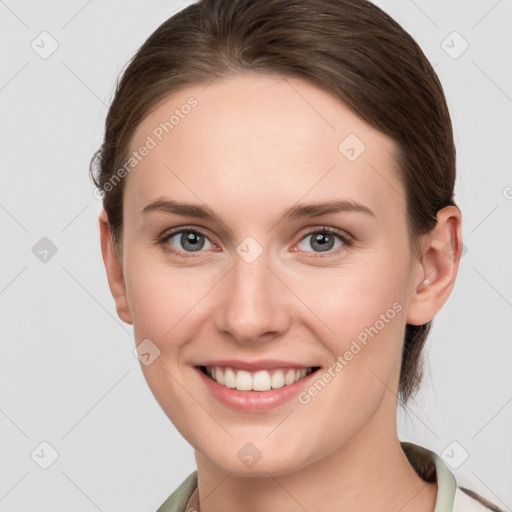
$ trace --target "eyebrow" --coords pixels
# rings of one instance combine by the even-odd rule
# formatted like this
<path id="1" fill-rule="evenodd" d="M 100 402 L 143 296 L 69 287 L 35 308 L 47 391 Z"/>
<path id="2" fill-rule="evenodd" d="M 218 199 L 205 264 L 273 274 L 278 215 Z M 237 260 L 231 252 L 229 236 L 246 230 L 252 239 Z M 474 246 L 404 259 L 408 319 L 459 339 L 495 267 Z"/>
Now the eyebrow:
<path id="1" fill-rule="evenodd" d="M 304 218 L 312 218 L 334 213 L 349 212 L 354 212 L 363 213 L 376 218 L 375 214 L 370 208 L 352 200 L 331 200 L 331 201 L 311 203 L 309 204 L 297 204 L 284 211 L 282 220 L 298 220 Z M 207 219 L 214 221 L 225 226 L 227 225 L 222 218 L 207 206 L 198 205 L 170 200 L 156 200 L 143 208 L 142 213 L 144 215 L 154 211 L 196 218 Z"/>

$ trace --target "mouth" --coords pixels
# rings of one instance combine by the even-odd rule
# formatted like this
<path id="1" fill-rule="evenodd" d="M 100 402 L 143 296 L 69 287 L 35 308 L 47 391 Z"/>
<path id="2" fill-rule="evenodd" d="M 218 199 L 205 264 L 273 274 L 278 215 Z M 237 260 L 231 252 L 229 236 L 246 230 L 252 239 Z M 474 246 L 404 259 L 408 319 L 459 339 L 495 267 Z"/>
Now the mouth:
<path id="1" fill-rule="evenodd" d="M 209 378 L 225 388 L 235 389 L 239 391 L 257 391 L 264 392 L 289 386 L 307 377 L 311 374 L 319 370 L 319 366 L 304 368 L 276 368 L 264 370 L 251 371 L 229 367 L 213 366 L 201 366 L 197 367 Z"/>

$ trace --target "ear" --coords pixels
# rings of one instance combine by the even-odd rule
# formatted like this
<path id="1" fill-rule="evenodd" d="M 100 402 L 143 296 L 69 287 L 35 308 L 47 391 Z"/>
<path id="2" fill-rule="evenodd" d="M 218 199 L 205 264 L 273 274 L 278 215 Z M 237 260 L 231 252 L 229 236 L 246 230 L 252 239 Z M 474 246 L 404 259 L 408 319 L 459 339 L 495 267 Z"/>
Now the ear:
<path id="1" fill-rule="evenodd" d="M 110 225 L 106 211 L 102 209 L 99 216 L 99 223 L 101 246 L 102 254 L 110 289 L 115 301 L 116 308 L 118 315 L 125 323 L 132 324 L 132 320 L 128 304 L 122 264 L 114 250 L 114 245 Z"/>
<path id="2" fill-rule="evenodd" d="M 461 213 L 457 207 L 450 205 L 440 210 L 437 214 L 437 223 L 434 229 L 425 237 L 426 245 L 420 263 L 420 267 L 416 277 L 417 282 L 413 283 L 414 287 L 408 305 L 406 322 L 412 325 L 422 325 L 431 321 L 447 300 L 454 285 L 463 248 L 462 238 Z"/>

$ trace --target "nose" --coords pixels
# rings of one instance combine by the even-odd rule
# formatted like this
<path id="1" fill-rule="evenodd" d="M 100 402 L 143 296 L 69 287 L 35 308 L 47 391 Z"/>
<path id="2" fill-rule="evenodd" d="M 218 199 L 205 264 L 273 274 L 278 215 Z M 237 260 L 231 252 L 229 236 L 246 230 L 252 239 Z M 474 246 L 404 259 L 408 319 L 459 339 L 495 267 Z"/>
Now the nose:
<path id="1" fill-rule="evenodd" d="M 282 281 L 270 267 L 268 257 L 264 251 L 255 261 L 248 263 L 242 258 L 236 255 L 233 267 L 223 280 L 221 291 L 222 295 L 214 315 L 214 323 L 217 329 L 224 334 L 228 333 L 237 341 L 242 344 L 252 344 L 277 338 L 283 335 L 289 327 L 292 308 L 291 299 L 293 295 Z"/>

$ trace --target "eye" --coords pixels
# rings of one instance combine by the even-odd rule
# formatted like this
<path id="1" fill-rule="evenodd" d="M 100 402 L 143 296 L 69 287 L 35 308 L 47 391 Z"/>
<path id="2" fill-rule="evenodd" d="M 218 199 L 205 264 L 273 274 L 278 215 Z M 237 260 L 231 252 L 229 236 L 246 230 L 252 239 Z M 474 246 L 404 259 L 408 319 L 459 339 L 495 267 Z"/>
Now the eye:
<path id="1" fill-rule="evenodd" d="M 164 235 L 158 240 L 158 244 L 162 245 L 165 250 L 170 253 L 185 257 L 194 257 L 194 253 L 201 253 L 203 249 L 215 249 L 218 247 L 210 241 L 207 235 L 196 229 L 186 227 L 182 227 Z M 301 252 L 312 252 L 308 249 L 312 248 L 317 255 L 322 256 L 320 253 L 328 253 L 326 256 L 340 252 L 332 249 L 342 249 L 350 247 L 353 243 L 352 239 L 346 234 L 332 228 L 322 227 L 310 231 L 303 237 L 297 245 Z M 311 237 L 311 239 L 308 244 L 306 240 Z"/>
<path id="2" fill-rule="evenodd" d="M 200 252 L 206 246 L 207 249 L 217 247 L 210 242 L 206 235 L 195 229 L 187 228 L 182 228 L 167 234 L 158 242 L 169 252 L 182 255 L 182 253 L 189 253 Z M 178 250 L 174 250 L 173 247 L 178 246 Z"/>
<path id="3" fill-rule="evenodd" d="M 332 249 L 337 249 L 345 247 L 349 247 L 352 245 L 352 241 L 349 237 L 334 229 L 325 227 L 320 228 L 322 229 L 317 228 L 311 231 L 302 238 L 298 245 L 301 251 L 309 252 L 307 248 L 312 248 L 316 252 L 322 253 L 329 252 L 336 253 L 340 251 L 332 251 Z M 310 236 L 311 238 L 309 242 L 305 242 Z M 339 243 L 336 245 L 337 239 Z M 300 244 L 304 244 L 301 248 Z"/>

